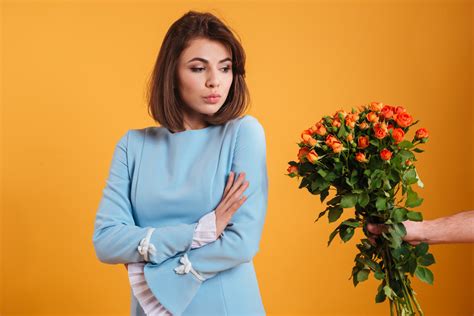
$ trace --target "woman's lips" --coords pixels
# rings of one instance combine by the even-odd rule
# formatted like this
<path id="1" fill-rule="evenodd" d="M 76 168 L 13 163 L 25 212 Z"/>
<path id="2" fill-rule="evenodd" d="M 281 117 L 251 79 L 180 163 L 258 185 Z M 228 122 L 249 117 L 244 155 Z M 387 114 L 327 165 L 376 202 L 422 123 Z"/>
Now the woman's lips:
<path id="1" fill-rule="evenodd" d="M 220 99 L 220 97 L 218 96 L 214 96 L 212 97 L 204 97 L 205 102 L 208 103 L 213 104 L 217 103 Z"/>

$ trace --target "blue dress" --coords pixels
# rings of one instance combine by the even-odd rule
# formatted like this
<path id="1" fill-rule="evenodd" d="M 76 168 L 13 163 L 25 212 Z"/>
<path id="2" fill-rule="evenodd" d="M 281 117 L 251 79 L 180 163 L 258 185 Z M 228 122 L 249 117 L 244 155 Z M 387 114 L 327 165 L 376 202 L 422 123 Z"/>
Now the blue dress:
<path id="1" fill-rule="evenodd" d="M 174 133 L 163 127 L 148 127 L 141 129 L 130 129 L 119 140 L 115 148 L 108 177 L 96 215 L 93 237 L 94 248 L 99 261 L 110 264 L 120 264 L 145 261 L 137 248 L 150 228 L 155 228 L 149 240 L 156 250 L 149 255 L 144 268 L 145 278 L 152 292 L 164 307 L 174 315 L 203 315 L 254 316 L 266 314 L 261 297 L 252 259 L 258 251 L 268 205 L 268 181 L 266 161 L 266 145 L 264 129 L 257 119 L 249 114 L 220 125 Z M 243 171 L 249 184 L 243 194 L 248 198 L 236 212 L 219 238 L 215 241 L 196 249 L 191 249 L 194 231 L 200 218 L 216 208 L 220 203 L 230 171 L 235 172 L 235 178 Z M 140 315 L 140 309 L 131 292 L 132 315 Z M 186 269 L 182 268 L 185 257 Z M 199 277 L 189 271 L 198 272 Z"/>

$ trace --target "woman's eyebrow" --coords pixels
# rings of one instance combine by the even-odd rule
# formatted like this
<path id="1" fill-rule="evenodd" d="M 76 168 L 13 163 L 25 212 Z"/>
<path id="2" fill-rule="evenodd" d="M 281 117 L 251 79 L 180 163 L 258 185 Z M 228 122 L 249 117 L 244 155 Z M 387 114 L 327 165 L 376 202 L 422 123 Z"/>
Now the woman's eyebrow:
<path id="1" fill-rule="evenodd" d="M 191 62 L 195 60 L 201 61 L 207 64 L 208 62 L 209 64 L 209 61 L 203 58 L 198 57 L 194 57 L 196 58 L 193 58 L 187 62 L 187 63 Z M 231 58 L 228 57 L 218 62 L 221 63 L 226 61 L 230 61 L 232 62 Z"/>

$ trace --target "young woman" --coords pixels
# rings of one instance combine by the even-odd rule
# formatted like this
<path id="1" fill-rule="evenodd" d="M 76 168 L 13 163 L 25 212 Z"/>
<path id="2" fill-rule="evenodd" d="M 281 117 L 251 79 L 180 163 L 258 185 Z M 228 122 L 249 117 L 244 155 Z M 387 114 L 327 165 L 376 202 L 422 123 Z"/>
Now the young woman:
<path id="1" fill-rule="evenodd" d="M 190 11 L 172 24 L 165 37 L 156 62 L 149 88 L 149 114 L 161 125 L 129 130 L 119 139 L 114 151 L 109 174 L 96 215 L 93 238 L 94 247 L 99 261 L 110 264 L 124 264 L 128 269 L 131 291 L 131 315 L 265 315 L 252 259 L 258 250 L 267 210 L 268 186 L 265 133 L 259 121 L 251 115 L 243 115 L 249 103 L 249 97 L 245 79 L 245 52 L 229 28 L 212 14 Z"/>

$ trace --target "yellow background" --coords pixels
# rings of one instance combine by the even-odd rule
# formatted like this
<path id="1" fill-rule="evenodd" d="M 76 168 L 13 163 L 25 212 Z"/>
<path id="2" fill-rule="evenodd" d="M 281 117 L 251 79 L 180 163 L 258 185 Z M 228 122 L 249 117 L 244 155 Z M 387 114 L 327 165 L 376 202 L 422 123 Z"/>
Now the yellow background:
<path id="1" fill-rule="evenodd" d="M 318 197 L 298 188 L 298 181 L 285 176 L 288 161 L 295 160 L 300 133 L 324 115 L 372 101 L 404 106 L 430 133 L 430 139 L 418 157 L 417 169 L 426 188 L 414 187 L 425 200 L 419 209 L 430 219 L 473 208 L 473 15 L 473 3 L 465 1 L 379 1 L 197 2 L 77 1 L 4 1 L 1 8 L 2 80 L 1 174 L 2 178 L 1 226 L 1 315 L 128 315 L 130 293 L 125 267 L 101 264 L 95 256 L 92 241 L 94 218 L 106 179 L 115 143 L 126 130 L 155 125 L 145 110 L 145 85 L 168 26 L 188 10 L 210 11 L 226 21 L 240 36 L 248 57 L 247 77 L 252 99 L 250 114 L 258 118 L 266 130 L 268 167 L 270 180 L 268 214 L 259 252 L 254 261 L 267 315 L 388 315 L 388 304 L 374 304 L 377 282 L 372 278 L 354 288 L 349 278 L 360 233 L 345 245 L 338 239 L 328 248 L 327 239 L 335 224 L 328 224 L 326 219 L 312 223 L 322 207 Z M 414 286 L 426 315 L 469 315 L 473 314 L 473 246 L 459 244 L 431 246 L 437 262 L 432 268 L 436 284 L 430 286 L 415 280 Z"/>

